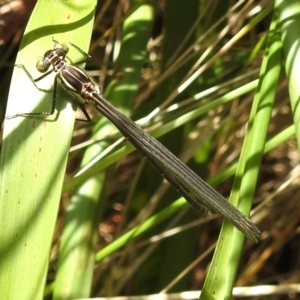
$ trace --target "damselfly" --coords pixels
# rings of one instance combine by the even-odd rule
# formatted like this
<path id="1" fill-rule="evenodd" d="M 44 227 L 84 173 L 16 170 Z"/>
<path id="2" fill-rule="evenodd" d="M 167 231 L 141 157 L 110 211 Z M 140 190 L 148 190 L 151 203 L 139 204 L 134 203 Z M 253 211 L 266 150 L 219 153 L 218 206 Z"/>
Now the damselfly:
<path id="1" fill-rule="evenodd" d="M 259 241 L 260 237 L 260 231 L 251 221 L 231 204 L 176 157 L 158 141 L 147 133 L 135 123 L 120 112 L 104 98 L 98 85 L 81 68 L 74 64 L 68 64 L 65 58 L 69 50 L 68 45 L 53 40 L 55 44 L 54 48 L 45 52 L 44 56 L 37 61 L 37 70 L 45 74 L 34 80 L 23 64 L 15 66 L 22 68 L 37 87 L 36 82 L 40 80 L 52 72 L 56 73 L 54 88 L 54 93 L 51 111 L 43 114 L 48 115 L 53 114 L 55 108 L 57 80 L 59 80 L 61 84 L 66 90 L 79 96 L 78 101 L 78 105 L 84 114 L 86 119 L 90 121 L 90 117 L 85 108 L 85 104 L 92 104 L 96 109 L 113 123 L 118 129 L 165 179 L 171 184 L 176 191 L 184 197 L 187 201 L 197 212 L 209 209 L 220 214 L 248 237 L 254 241 Z M 84 52 L 74 44 L 69 43 L 74 47 L 86 58 L 79 63 L 86 61 L 90 56 Z M 30 113 L 26 114 L 19 114 L 14 116 L 35 115 L 39 115 L 42 113 Z"/>

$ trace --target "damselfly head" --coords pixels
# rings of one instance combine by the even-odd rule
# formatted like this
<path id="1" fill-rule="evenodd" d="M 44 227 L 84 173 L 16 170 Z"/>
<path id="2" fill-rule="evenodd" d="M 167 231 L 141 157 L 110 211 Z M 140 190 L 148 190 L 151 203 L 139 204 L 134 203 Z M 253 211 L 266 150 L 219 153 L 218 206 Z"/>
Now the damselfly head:
<path id="1" fill-rule="evenodd" d="M 64 51 L 66 55 L 68 53 L 69 49 L 68 45 L 65 43 L 56 43 L 54 47 L 54 51 L 56 49 L 60 49 Z"/>
<path id="2" fill-rule="evenodd" d="M 63 43 L 59 43 L 54 40 L 55 42 L 54 48 L 45 52 L 44 57 L 40 58 L 37 62 L 36 67 L 39 72 L 44 73 L 49 70 L 49 67 L 59 61 L 64 60 L 65 57 L 69 50 L 69 48 L 67 44 Z"/>
<path id="3" fill-rule="evenodd" d="M 46 52 L 44 57 L 42 57 L 37 61 L 36 66 L 37 70 L 42 73 L 45 73 L 49 68 L 51 64 L 51 60 L 48 59 L 49 52 L 54 51 L 52 50 Z"/>

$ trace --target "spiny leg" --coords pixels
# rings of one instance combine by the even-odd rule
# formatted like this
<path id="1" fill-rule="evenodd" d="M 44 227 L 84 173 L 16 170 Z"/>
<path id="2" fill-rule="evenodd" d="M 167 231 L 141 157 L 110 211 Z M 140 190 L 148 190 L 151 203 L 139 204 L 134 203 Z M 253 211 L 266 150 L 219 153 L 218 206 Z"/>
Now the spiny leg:
<path id="1" fill-rule="evenodd" d="M 53 72 L 53 70 L 52 69 L 35 79 L 32 76 L 25 66 L 22 64 L 15 64 L 14 66 L 19 68 L 23 69 L 23 70 L 38 90 L 43 91 L 44 91 L 43 89 L 39 88 L 37 84 L 35 83 L 37 82 L 44 78 Z"/>
<path id="2" fill-rule="evenodd" d="M 56 74 L 55 78 L 54 87 L 54 92 L 52 100 L 51 108 L 49 112 L 37 112 L 21 113 L 9 116 L 6 116 L 7 119 L 16 118 L 14 117 L 23 116 L 43 116 L 53 115 L 53 114 L 55 110 L 56 100 L 57 81 L 58 79 Z M 16 67 L 23 69 L 23 70 L 30 80 L 38 90 L 45 92 L 46 90 L 40 88 L 40 87 L 35 83 L 39 81 L 54 71 L 52 70 L 50 70 L 44 74 L 39 77 L 35 79 L 32 76 L 25 66 L 22 64 L 15 64 L 15 68 Z"/>
<path id="3" fill-rule="evenodd" d="M 80 48 L 76 45 L 71 42 L 68 43 L 73 47 L 80 53 L 81 53 L 84 58 L 84 59 L 81 60 L 73 64 L 74 65 L 78 65 L 83 63 L 91 59 L 92 58 L 89 54 L 85 52 Z"/>
<path id="4" fill-rule="evenodd" d="M 83 104 L 82 102 L 77 94 L 73 92 L 65 85 L 63 81 L 60 81 L 62 87 L 75 101 L 77 105 L 76 118 L 77 121 L 89 122 L 92 120 L 87 111 L 86 110 L 84 102 Z M 84 115 L 85 119 L 80 117 L 78 112 L 79 112 Z"/>
<path id="5" fill-rule="evenodd" d="M 79 121 L 90 122 L 91 120 L 91 118 L 86 110 L 85 105 L 78 101 L 77 102 L 78 106 L 76 116 L 76 120 Z M 82 112 L 85 117 L 85 119 L 79 118 L 78 113 L 78 111 Z"/>

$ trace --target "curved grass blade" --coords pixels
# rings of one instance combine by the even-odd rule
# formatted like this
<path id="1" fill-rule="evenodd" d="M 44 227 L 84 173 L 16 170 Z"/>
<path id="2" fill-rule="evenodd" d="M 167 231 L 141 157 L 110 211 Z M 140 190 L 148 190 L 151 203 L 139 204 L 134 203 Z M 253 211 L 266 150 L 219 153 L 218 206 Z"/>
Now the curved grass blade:
<path id="1" fill-rule="evenodd" d="M 74 121 L 74 111 L 68 97 L 64 99 L 65 93 L 59 90 L 58 95 L 59 99 L 56 113 L 50 117 L 19 117 L 5 120 L 0 166 L 0 209 L 1 267 L 0 274 L 3 287 L 0 293 L 0 299 L 42 299 L 48 266 L 49 255 L 62 187 Z M 36 61 L 48 49 L 53 47 L 52 36 L 60 40 L 68 41 L 72 40 L 86 50 L 89 44 L 89 39 L 92 28 L 93 14 L 95 3 L 90 4 L 86 2 L 82 5 L 77 1 L 59 2 L 47 1 L 39 1 L 36 5 L 23 37 L 16 63 L 26 65 L 34 77 L 38 73 L 35 69 Z M 51 105 L 53 78 L 49 77 L 41 81 L 39 85 L 42 90 L 37 89 L 21 69 L 15 67 L 12 81 L 6 115 L 12 115 L 34 111 L 45 111 L 48 106 L 44 107 L 45 102 Z"/>

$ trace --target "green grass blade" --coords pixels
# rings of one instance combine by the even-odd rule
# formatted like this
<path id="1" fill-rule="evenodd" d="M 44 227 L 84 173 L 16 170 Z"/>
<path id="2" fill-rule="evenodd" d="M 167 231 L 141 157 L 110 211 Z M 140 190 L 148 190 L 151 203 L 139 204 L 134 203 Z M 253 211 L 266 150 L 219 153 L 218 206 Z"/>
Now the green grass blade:
<path id="1" fill-rule="evenodd" d="M 281 69 L 282 54 L 280 38 L 278 31 L 277 19 L 274 18 L 270 30 L 268 40 L 268 45 L 261 69 L 259 86 L 253 103 L 248 125 L 248 127 L 241 154 L 232 191 L 230 198 L 230 202 L 241 210 L 244 214 L 248 215 L 250 211 L 255 190 L 261 161 L 265 146 L 265 142 L 271 115 L 272 109 L 276 94 L 276 89 Z M 201 294 L 200 299 L 229 299 L 234 285 L 243 243 L 244 236 L 225 221 L 221 233 L 207 277 Z"/>
<path id="2" fill-rule="evenodd" d="M 299 16 L 300 10 L 300 5 L 294 1 L 289 0 L 287 1 L 278 1 L 278 10 L 282 35 L 282 41 L 285 54 L 286 58 L 285 62 L 286 75 L 287 73 L 290 99 L 291 104 L 294 118 L 294 122 L 296 130 L 296 135 L 298 146 L 299 151 L 300 149 L 300 127 L 299 125 L 300 115 L 299 96 L 300 98 L 299 78 L 300 60 L 300 56 L 299 45 L 295 39 L 299 34 L 298 32 L 300 24 L 300 20 Z"/>
<path id="3" fill-rule="evenodd" d="M 49 255 L 62 187 L 74 121 L 74 110 L 65 92 L 59 90 L 56 114 L 48 118 L 40 117 L 18 117 L 5 120 L 0 166 L 0 181 L 1 185 L 0 198 L 0 234 L 1 244 L 0 249 L 1 263 L 0 274 L 2 287 L 0 293 L 0 299 L 42 299 L 48 264 Z M 39 75 L 35 68 L 36 62 L 46 51 L 53 48 L 52 35 L 58 40 L 66 42 L 71 41 L 87 51 L 92 28 L 93 14 L 95 2 L 81 4 L 77 1 L 64 2 L 60 1 L 39 1 L 34 10 L 23 37 L 16 63 L 25 65 L 36 79 Z M 53 84 L 53 76 L 43 79 L 38 86 L 51 91 L 46 93 L 37 89 L 21 69 L 15 67 L 12 80 L 6 115 L 10 115 L 35 111 L 46 111 L 50 108 L 40 104 L 52 101 L 51 88 Z M 76 59 L 78 53 L 74 52 L 72 58 Z"/>

